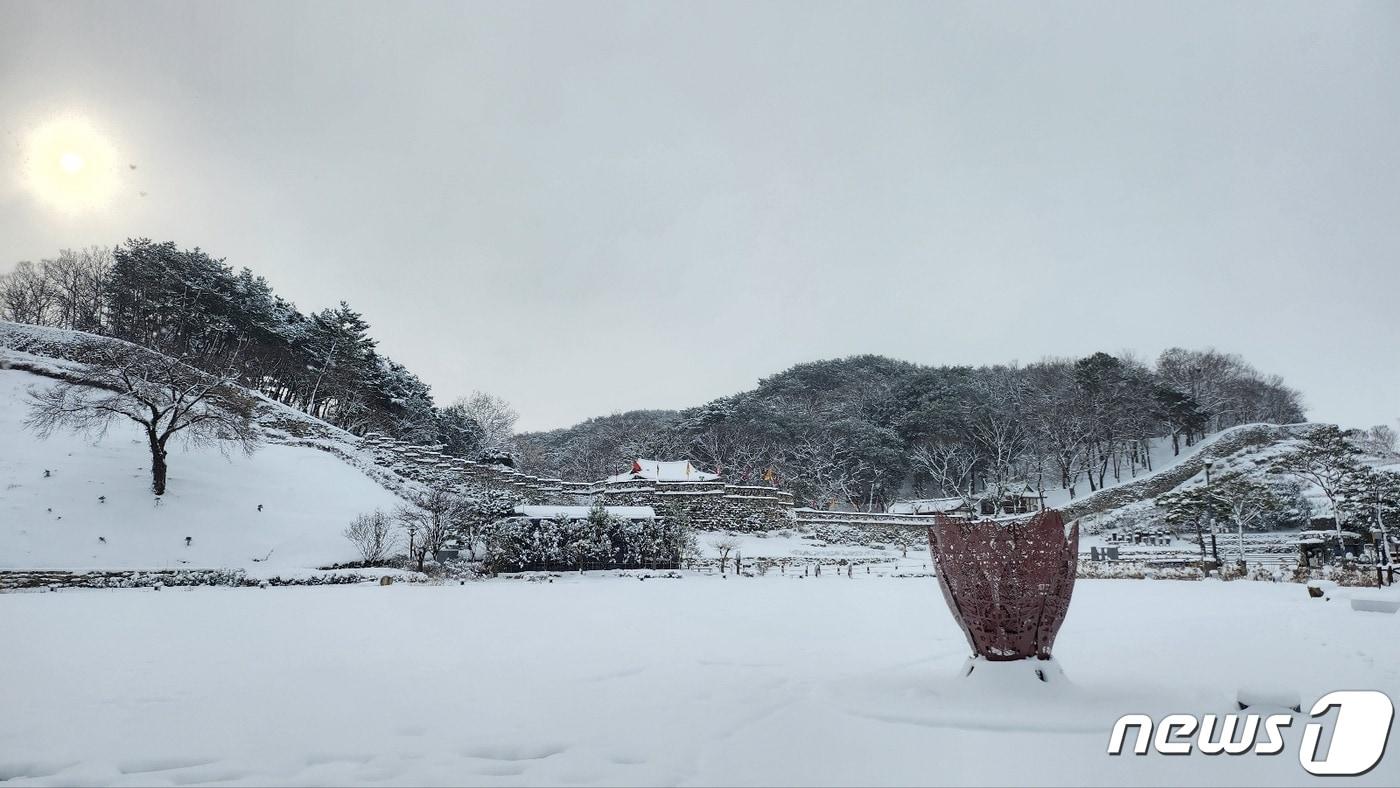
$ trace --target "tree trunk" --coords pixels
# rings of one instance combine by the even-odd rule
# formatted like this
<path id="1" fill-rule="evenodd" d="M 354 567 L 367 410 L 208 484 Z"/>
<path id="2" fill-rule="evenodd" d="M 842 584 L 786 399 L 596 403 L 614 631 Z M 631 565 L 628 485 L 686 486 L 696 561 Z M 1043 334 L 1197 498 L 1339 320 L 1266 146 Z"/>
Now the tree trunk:
<path id="1" fill-rule="evenodd" d="M 158 437 L 154 431 L 148 430 L 148 441 L 151 454 L 152 486 L 155 495 L 160 496 L 164 494 L 166 487 L 167 472 L 166 451 L 164 441 Z"/>

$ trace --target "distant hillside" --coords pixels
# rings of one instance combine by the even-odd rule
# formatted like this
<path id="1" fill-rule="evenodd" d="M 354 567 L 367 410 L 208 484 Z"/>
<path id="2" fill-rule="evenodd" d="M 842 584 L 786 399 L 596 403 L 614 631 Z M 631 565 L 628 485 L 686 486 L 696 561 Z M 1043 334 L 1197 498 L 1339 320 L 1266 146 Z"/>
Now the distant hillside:
<path id="1" fill-rule="evenodd" d="M 687 458 L 738 483 L 776 482 L 811 506 L 879 509 L 901 496 L 961 496 L 1023 484 L 1075 498 L 1153 470 L 1155 442 L 1166 441 L 1173 456 L 1209 434 L 1244 423 L 1297 423 L 1305 418 L 1300 396 L 1277 377 L 1260 373 L 1239 357 L 1211 350 L 1197 351 L 1172 348 L 1151 364 L 1100 352 L 1081 359 L 1050 359 L 1024 366 L 929 367 L 872 355 L 802 364 L 760 381 L 756 388 L 681 411 L 639 411 L 592 419 L 570 428 L 522 435 L 518 438 L 522 470 L 543 475 L 585 479 L 607 476 L 628 458 L 640 456 Z"/>
<path id="2" fill-rule="evenodd" d="M 724 474 L 732 483 L 779 483 L 811 506 L 877 509 L 900 497 L 969 495 L 1023 483 L 1077 497 L 1153 469 L 1153 440 L 1169 440 L 1174 454 L 1208 434 L 1246 423 L 1296 423 L 1305 418 L 1300 396 L 1278 379 L 1227 353 L 1172 348 L 1150 363 L 1100 352 L 1080 359 L 1049 359 L 1025 366 L 929 367 L 872 355 L 800 364 L 760 381 L 755 388 L 677 412 L 645 410 L 596 418 L 567 429 L 515 436 L 520 467 L 540 476 L 585 480 L 606 476 L 637 456 L 685 457 Z M 0 317 L 126 340 L 218 375 L 232 374 L 242 387 L 355 435 L 378 432 L 419 445 L 435 445 L 457 457 L 509 462 L 514 410 L 486 394 L 438 408 L 426 383 L 379 352 L 367 320 L 347 304 L 306 314 L 275 294 L 266 280 L 197 249 L 181 249 L 173 243 L 133 238 L 113 248 L 70 252 L 0 275 Z"/>
<path id="3" fill-rule="evenodd" d="M 825 488 L 871 495 L 845 501 L 879 509 L 885 501 L 858 487 L 872 457 L 887 462 L 901 495 L 922 494 L 961 470 L 969 488 L 995 484 L 987 448 L 1002 446 L 1013 452 L 1006 477 L 1044 481 L 1044 498 L 1092 530 L 1162 522 L 1159 496 L 1204 484 L 1204 459 L 1213 460 L 1217 478 L 1240 474 L 1280 489 L 1284 504 L 1258 527 L 1304 527 L 1310 517 L 1329 515 L 1317 490 L 1269 472 L 1273 459 L 1296 448 L 1315 425 L 1244 424 L 1202 437 L 1195 431 L 1151 435 L 1165 422 L 1127 417 L 1163 398 L 1159 387 L 1145 400 L 1130 396 L 1143 381 L 1117 380 L 1144 369 L 1091 356 L 1092 378 L 1080 362 L 1049 362 L 1024 368 L 929 369 L 869 356 L 802 367 L 761 383 L 756 390 L 684 411 L 639 411 L 594 419 L 567 430 L 523 437 L 522 460 L 555 457 L 579 468 L 575 481 L 607 475 L 628 457 L 688 455 L 702 464 L 710 451 L 770 464 L 772 481 L 795 490 Z M 256 575 L 295 575 L 356 558 L 342 531 L 354 516 L 373 509 L 392 509 L 429 484 L 486 484 L 498 489 L 532 489 L 547 484 L 510 468 L 447 458 L 428 450 L 361 438 L 256 394 L 253 418 L 264 445 L 254 456 L 225 456 L 215 447 L 175 449 L 168 491 L 158 502 L 150 490 L 148 446 L 135 424 L 118 423 L 96 442 L 62 431 L 43 441 L 24 427 L 31 395 L 64 380 L 87 380 L 93 343 L 126 345 L 119 340 L 57 329 L 0 323 L 0 443 L 23 448 L 0 456 L 0 568 L 183 569 L 245 569 Z M 1124 418 L 1081 433 L 1081 454 L 1070 464 L 1071 485 L 1055 485 L 1057 466 L 1047 462 L 1043 432 L 1053 427 L 1095 425 L 1089 416 L 1040 389 L 1068 369 L 1079 394 L 1094 395 L 1092 384 L 1110 380 L 1097 407 Z M 1367 466 L 1395 465 L 1395 433 L 1381 430 L 1353 437 Z M 893 435 L 882 456 L 879 441 L 861 442 L 868 436 Z M 1125 430 L 1136 423 L 1147 435 L 1140 438 Z M 734 478 L 734 465 L 714 464 Z"/>

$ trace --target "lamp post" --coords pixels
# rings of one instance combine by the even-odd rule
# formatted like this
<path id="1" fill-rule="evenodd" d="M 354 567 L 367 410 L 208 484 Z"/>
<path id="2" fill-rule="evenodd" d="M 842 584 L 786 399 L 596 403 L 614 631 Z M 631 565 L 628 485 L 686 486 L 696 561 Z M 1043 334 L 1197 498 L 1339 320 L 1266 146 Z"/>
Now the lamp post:
<path id="1" fill-rule="evenodd" d="M 1389 553 L 1389 546 L 1383 518 L 1383 502 L 1382 493 L 1378 489 L 1376 504 L 1376 518 L 1379 537 L 1377 544 L 1377 572 L 1378 588 L 1384 586 L 1387 575 L 1393 578 L 1393 570 Z"/>
<path id="2" fill-rule="evenodd" d="M 1212 556 L 1218 567 L 1220 563 L 1216 534 L 1216 525 L 1213 511 L 1208 514 L 1211 543 L 1211 550 Z M 1203 462 L 1206 476 L 1207 499 L 1214 501 L 1211 492 L 1211 471 L 1213 464 L 1213 460 L 1207 459 Z"/>

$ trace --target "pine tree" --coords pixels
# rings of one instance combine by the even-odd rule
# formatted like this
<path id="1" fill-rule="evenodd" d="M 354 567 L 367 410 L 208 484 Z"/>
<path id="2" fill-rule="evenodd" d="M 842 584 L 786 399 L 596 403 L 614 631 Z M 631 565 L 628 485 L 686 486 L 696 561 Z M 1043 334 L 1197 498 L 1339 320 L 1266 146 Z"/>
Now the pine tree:
<path id="1" fill-rule="evenodd" d="M 1270 469 L 1271 473 L 1288 474 L 1318 488 L 1327 498 L 1332 507 L 1336 530 L 1340 534 L 1347 509 L 1346 496 L 1348 488 L 1365 469 L 1358 459 L 1359 451 L 1348 441 L 1348 434 L 1334 425 L 1322 425 L 1311 430 L 1299 447 L 1275 460 Z"/>

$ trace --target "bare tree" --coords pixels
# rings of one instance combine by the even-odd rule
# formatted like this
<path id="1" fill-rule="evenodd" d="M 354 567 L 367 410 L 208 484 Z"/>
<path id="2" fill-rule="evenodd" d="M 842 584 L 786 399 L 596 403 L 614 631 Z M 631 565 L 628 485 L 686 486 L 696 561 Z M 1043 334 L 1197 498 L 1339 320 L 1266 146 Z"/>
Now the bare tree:
<path id="1" fill-rule="evenodd" d="M 475 390 L 470 396 L 458 399 L 451 407 L 463 413 L 475 421 L 482 429 L 481 449 L 486 452 L 496 452 L 510 450 L 514 445 L 514 430 L 519 414 L 503 398 Z"/>
<path id="2" fill-rule="evenodd" d="M 151 455 L 152 489 L 157 496 L 166 491 L 168 443 L 177 436 L 188 444 L 212 444 L 224 451 L 233 446 L 248 454 L 256 449 L 260 440 L 252 420 L 255 400 L 231 383 L 234 375 L 217 376 L 204 373 L 182 362 L 121 341 L 93 339 L 74 352 L 91 366 L 78 378 L 66 379 L 42 391 L 32 391 L 26 426 L 45 439 L 60 428 L 100 438 L 114 421 L 129 420 L 143 428 Z"/>
<path id="3" fill-rule="evenodd" d="M 43 260 L 43 273 L 53 289 L 55 306 L 53 322 L 60 327 L 86 331 L 96 331 L 101 327 L 105 305 L 104 294 L 112 265 L 112 251 L 108 248 L 94 246 L 83 250 L 62 250 L 57 258 Z"/>
<path id="4" fill-rule="evenodd" d="M 934 441 L 915 446 L 910 453 L 910 458 L 914 466 L 928 476 L 940 497 L 962 497 L 970 502 L 972 498 L 973 475 L 976 464 L 976 457 L 972 448 L 965 444 L 952 441 Z"/>
<path id="5" fill-rule="evenodd" d="M 719 473 L 733 483 L 746 483 L 756 481 L 772 462 L 773 451 L 761 435 L 748 434 L 724 424 L 714 424 L 695 435 L 689 445 L 696 450 L 703 462 L 708 462 Z"/>
<path id="6" fill-rule="evenodd" d="M 1218 352 L 1213 349 L 1194 351 L 1170 347 L 1159 356 L 1156 367 L 1157 373 L 1166 384 L 1177 391 L 1190 396 L 1207 418 L 1205 430 L 1211 432 L 1249 421 L 1267 421 L 1277 423 L 1295 423 L 1303 419 L 1301 399 L 1297 392 L 1284 386 L 1278 376 L 1264 376 L 1237 355 Z"/>
<path id="7" fill-rule="evenodd" d="M 30 261 L 22 261 L 8 274 L 0 275 L 0 317 L 17 322 L 41 325 L 48 325 L 52 319 L 58 296 L 51 280 Z"/>
<path id="8" fill-rule="evenodd" d="M 810 500 L 819 508 L 831 508 L 835 505 L 850 503 L 855 482 L 851 465 L 848 461 L 848 444 L 844 439 L 827 431 L 805 433 L 789 450 L 787 459 L 803 470 L 801 475 L 795 473 L 787 474 L 798 479 Z"/>
<path id="9" fill-rule="evenodd" d="M 1023 405 L 1027 388 L 1016 368 L 998 366 L 979 371 L 969 390 L 975 398 L 964 406 L 971 444 L 980 456 L 985 491 L 993 497 L 999 514 L 1006 495 L 1017 475 L 1017 466 L 1030 438 Z"/>
<path id="10" fill-rule="evenodd" d="M 1355 441 L 1364 452 L 1373 456 L 1387 458 L 1395 455 L 1397 447 L 1397 433 L 1390 425 L 1380 424 L 1359 432 L 1355 437 Z"/>
<path id="11" fill-rule="evenodd" d="M 733 536 L 726 536 L 716 539 L 711 542 L 712 547 L 719 552 L 721 572 L 723 575 L 731 553 L 739 546 L 739 540 Z"/>
<path id="12" fill-rule="evenodd" d="M 374 565 L 380 563 L 390 554 L 395 542 L 392 521 L 383 511 L 377 510 L 370 513 L 358 515 L 345 530 L 345 535 L 354 545 L 367 565 Z"/>
<path id="13" fill-rule="evenodd" d="M 1042 460 L 1052 463 L 1061 487 L 1069 491 L 1072 499 L 1076 494 L 1077 481 L 1085 472 L 1081 459 L 1092 436 L 1092 414 L 1087 412 L 1077 390 L 1072 361 L 1048 359 L 1027 367 L 1026 373 L 1030 381 L 1028 395 L 1028 417 L 1033 427 L 1032 444 Z"/>
<path id="14" fill-rule="evenodd" d="M 457 492 L 445 487 L 434 487 L 423 493 L 410 495 L 407 503 L 397 510 L 396 517 L 408 538 L 408 552 L 418 571 L 423 571 L 426 559 L 443 548 L 449 538 L 453 535 L 464 512 L 465 504 Z"/>

